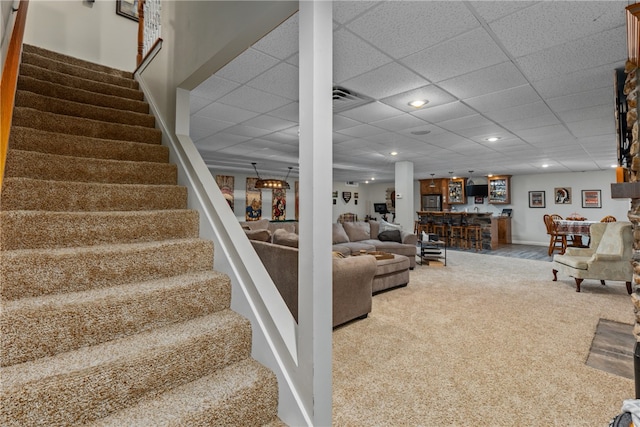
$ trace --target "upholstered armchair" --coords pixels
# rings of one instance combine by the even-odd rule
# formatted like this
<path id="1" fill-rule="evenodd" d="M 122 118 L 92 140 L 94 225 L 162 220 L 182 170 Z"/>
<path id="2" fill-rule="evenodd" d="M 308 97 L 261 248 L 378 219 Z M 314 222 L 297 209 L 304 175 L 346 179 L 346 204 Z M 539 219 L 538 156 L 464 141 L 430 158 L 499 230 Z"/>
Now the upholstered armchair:
<path id="1" fill-rule="evenodd" d="M 631 282 L 633 274 L 633 268 L 631 263 L 633 239 L 631 223 L 627 222 L 614 222 L 610 223 L 598 223 L 590 225 L 590 246 L 586 248 L 568 248 L 564 254 L 556 254 L 553 259 L 553 281 L 557 281 L 557 272 L 574 278 L 576 283 L 576 292 L 580 292 L 580 286 L 584 279 L 593 279 L 600 280 L 601 284 L 605 286 L 605 280 L 622 281 L 626 282 L 627 292 L 631 294 Z"/>

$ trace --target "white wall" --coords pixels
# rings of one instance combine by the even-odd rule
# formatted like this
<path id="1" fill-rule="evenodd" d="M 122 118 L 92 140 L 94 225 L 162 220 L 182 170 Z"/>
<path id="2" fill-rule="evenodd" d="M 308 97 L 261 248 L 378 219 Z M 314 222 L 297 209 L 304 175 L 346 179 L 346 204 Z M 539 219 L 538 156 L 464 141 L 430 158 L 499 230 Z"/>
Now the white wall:
<path id="1" fill-rule="evenodd" d="M 30 1 L 29 6 L 24 38 L 25 43 L 122 70 L 133 71 L 136 66 L 138 23 L 132 20 L 116 14 L 116 2 L 112 0 L 98 0 L 93 3 L 78 1 Z"/>

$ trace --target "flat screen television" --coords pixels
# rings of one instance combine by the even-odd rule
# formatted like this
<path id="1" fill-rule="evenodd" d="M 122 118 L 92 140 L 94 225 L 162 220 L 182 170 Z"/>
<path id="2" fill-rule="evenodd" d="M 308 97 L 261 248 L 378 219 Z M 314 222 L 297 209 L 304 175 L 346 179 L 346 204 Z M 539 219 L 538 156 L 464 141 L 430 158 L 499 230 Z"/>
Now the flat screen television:
<path id="1" fill-rule="evenodd" d="M 465 188 L 466 196 L 474 196 L 487 197 L 488 195 L 488 185 L 486 184 L 480 184 L 478 185 L 467 185 Z"/>
<path id="2" fill-rule="evenodd" d="M 374 203 L 374 211 L 379 214 L 384 215 L 389 213 L 388 209 L 387 211 L 387 207 L 386 203 Z"/>

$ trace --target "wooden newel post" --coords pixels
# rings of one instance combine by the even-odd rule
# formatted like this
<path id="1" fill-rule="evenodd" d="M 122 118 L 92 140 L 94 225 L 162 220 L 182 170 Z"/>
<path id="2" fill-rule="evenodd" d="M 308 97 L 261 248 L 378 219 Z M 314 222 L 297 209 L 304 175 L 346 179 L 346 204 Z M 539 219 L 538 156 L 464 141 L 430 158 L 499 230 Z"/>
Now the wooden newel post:
<path id="1" fill-rule="evenodd" d="M 139 66 L 143 60 L 144 42 L 144 6 L 145 0 L 139 0 L 138 5 L 138 51 L 136 61 L 137 66 Z"/>

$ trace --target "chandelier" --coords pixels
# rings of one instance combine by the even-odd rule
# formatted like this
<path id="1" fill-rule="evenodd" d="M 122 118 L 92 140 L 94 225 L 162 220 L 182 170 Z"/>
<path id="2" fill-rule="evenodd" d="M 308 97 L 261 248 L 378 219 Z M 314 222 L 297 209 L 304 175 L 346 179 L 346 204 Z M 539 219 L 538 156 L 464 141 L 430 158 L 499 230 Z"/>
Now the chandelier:
<path id="1" fill-rule="evenodd" d="M 255 161 L 251 163 L 258 177 L 258 179 L 255 184 L 255 188 L 260 189 L 290 189 L 290 185 L 288 184 L 287 179 L 291 171 L 292 167 L 288 167 L 288 172 L 284 180 L 272 178 L 266 179 L 261 178 L 257 170 Z"/>

